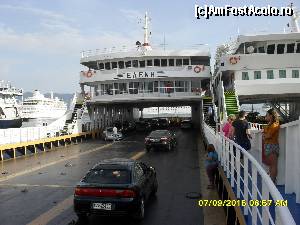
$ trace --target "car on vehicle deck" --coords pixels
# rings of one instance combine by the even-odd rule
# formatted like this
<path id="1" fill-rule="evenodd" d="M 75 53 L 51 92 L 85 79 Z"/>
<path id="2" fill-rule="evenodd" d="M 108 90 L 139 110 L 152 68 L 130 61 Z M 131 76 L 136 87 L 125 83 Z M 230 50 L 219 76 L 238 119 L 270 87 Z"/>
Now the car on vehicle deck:
<path id="1" fill-rule="evenodd" d="M 152 131 L 145 139 L 145 145 L 146 151 L 150 151 L 153 148 L 163 148 L 169 150 L 169 151 L 175 148 L 177 144 L 176 136 L 175 133 L 171 133 L 170 131 L 166 130 L 154 130 L 156 131 Z"/>
<path id="2" fill-rule="evenodd" d="M 145 204 L 151 196 L 157 192 L 158 184 L 155 169 L 141 162 L 130 159 L 110 159 L 108 160 L 102 160 L 91 169 L 87 173 L 77 185 L 75 189 L 74 198 L 74 210 L 79 218 L 85 220 L 92 214 L 96 214 L 106 216 L 112 216 L 129 215 L 138 220 L 143 219 L 144 217 Z"/>
<path id="3" fill-rule="evenodd" d="M 192 127 L 192 121 L 190 120 L 183 120 L 181 123 L 181 128 L 184 129 L 191 129 Z"/>
<path id="4" fill-rule="evenodd" d="M 161 129 L 165 129 L 169 127 L 169 120 L 166 118 L 159 118 L 158 121 L 158 127 Z"/>
<path id="5" fill-rule="evenodd" d="M 103 131 L 103 135 L 102 135 L 104 140 L 106 141 L 109 140 L 121 140 L 123 139 L 123 135 L 122 133 L 118 131 L 116 135 L 114 135 L 113 128 L 114 127 L 108 127 Z"/>

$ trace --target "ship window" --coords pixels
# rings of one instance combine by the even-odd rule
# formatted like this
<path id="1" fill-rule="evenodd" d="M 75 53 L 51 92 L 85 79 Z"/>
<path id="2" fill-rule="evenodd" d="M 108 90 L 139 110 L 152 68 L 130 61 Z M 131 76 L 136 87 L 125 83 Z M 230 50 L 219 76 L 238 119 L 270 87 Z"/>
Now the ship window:
<path id="1" fill-rule="evenodd" d="M 138 66 L 138 60 L 133 60 L 132 63 L 133 67 L 137 68 Z"/>
<path id="2" fill-rule="evenodd" d="M 125 62 L 125 64 L 126 68 L 131 67 L 133 67 L 131 65 L 131 61 L 129 61 Z"/>
<path id="3" fill-rule="evenodd" d="M 162 67 L 165 66 L 163 67 L 167 66 L 167 59 L 161 59 L 161 65 Z"/>
<path id="4" fill-rule="evenodd" d="M 120 93 L 119 90 L 119 84 L 118 83 L 114 83 L 114 88 L 113 92 L 114 90 L 114 94 L 119 94 Z"/>
<path id="5" fill-rule="evenodd" d="M 160 59 L 154 59 L 154 66 L 160 66 Z"/>
<path id="6" fill-rule="evenodd" d="M 124 61 L 120 61 L 118 62 L 119 68 L 120 69 L 124 69 Z"/>
<path id="7" fill-rule="evenodd" d="M 176 59 L 176 66 L 182 66 L 182 59 Z"/>
<path id="8" fill-rule="evenodd" d="M 117 67 L 117 62 L 112 62 L 112 69 L 116 69 Z"/>
<path id="9" fill-rule="evenodd" d="M 153 66 L 153 62 L 151 58 L 150 60 L 147 60 L 147 66 Z"/>
<path id="10" fill-rule="evenodd" d="M 261 79 L 261 71 L 254 71 L 254 79 Z"/>
<path id="11" fill-rule="evenodd" d="M 175 91 L 178 92 L 184 92 L 184 81 L 175 81 Z"/>
<path id="12" fill-rule="evenodd" d="M 299 70 L 292 70 L 292 78 L 299 78 Z"/>
<path id="13" fill-rule="evenodd" d="M 287 53 L 294 53 L 295 43 L 290 43 L 292 44 L 287 44 Z"/>
<path id="14" fill-rule="evenodd" d="M 267 70 L 267 79 L 274 79 L 274 74 L 273 70 Z"/>
<path id="15" fill-rule="evenodd" d="M 286 70 L 279 70 L 279 78 L 286 78 Z"/>
<path id="16" fill-rule="evenodd" d="M 277 47 L 277 54 L 284 54 L 285 44 L 278 44 Z"/>
<path id="17" fill-rule="evenodd" d="M 242 80 L 249 80 L 248 72 L 242 72 Z"/>
<path id="18" fill-rule="evenodd" d="M 141 68 L 145 67 L 145 61 L 139 61 L 140 66 Z"/>
<path id="19" fill-rule="evenodd" d="M 300 53 L 300 43 L 297 43 L 296 53 Z"/>
<path id="20" fill-rule="evenodd" d="M 106 70 L 110 70 L 111 69 L 110 64 L 110 62 L 106 62 L 108 63 L 105 63 L 105 68 Z"/>
<path id="21" fill-rule="evenodd" d="M 263 46 L 259 47 L 258 48 L 258 53 L 265 53 L 265 47 Z"/>
<path id="22" fill-rule="evenodd" d="M 183 65 L 189 65 L 189 59 L 183 59 Z"/>
<path id="23" fill-rule="evenodd" d="M 154 92 L 158 92 L 158 81 L 154 81 Z"/>
<path id="24" fill-rule="evenodd" d="M 104 63 L 99 63 L 99 69 L 102 70 L 104 69 Z"/>
<path id="25" fill-rule="evenodd" d="M 275 50 L 275 44 L 271 44 L 273 45 L 268 45 L 267 50 L 267 54 L 274 54 Z"/>
<path id="26" fill-rule="evenodd" d="M 192 56 L 190 57 L 191 59 L 191 65 L 201 65 L 208 66 L 210 65 L 210 61 L 209 57 L 205 56 Z"/>
<path id="27" fill-rule="evenodd" d="M 174 66 L 174 59 L 169 59 L 169 66 Z"/>

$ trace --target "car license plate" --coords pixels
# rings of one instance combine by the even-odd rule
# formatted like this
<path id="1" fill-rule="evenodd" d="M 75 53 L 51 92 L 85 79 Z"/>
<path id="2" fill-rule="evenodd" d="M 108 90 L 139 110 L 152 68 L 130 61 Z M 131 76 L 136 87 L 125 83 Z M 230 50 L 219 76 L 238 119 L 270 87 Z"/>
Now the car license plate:
<path id="1" fill-rule="evenodd" d="M 159 139 L 151 139 L 152 142 L 159 142 Z"/>
<path id="2" fill-rule="evenodd" d="M 93 203 L 92 206 L 93 209 L 97 209 L 108 210 L 112 210 L 112 204 L 110 203 Z"/>

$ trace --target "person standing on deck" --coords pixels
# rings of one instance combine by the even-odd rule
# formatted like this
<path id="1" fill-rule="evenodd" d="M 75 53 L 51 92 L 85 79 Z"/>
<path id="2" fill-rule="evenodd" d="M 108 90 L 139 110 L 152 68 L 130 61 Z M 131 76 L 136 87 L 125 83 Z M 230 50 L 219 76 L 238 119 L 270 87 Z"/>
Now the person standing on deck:
<path id="1" fill-rule="evenodd" d="M 246 112 L 242 110 L 242 111 L 239 112 L 238 117 L 232 124 L 232 131 L 233 135 L 235 138 L 235 142 L 247 151 L 251 149 L 251 146 L 250 139 L 253 139 L 252 138 L 250 134 L 250 126 L 248 123 L 248 122 L 245 117 L 246 117 Z"/>
<path id="2" fill-rule="evenodd" d="M 235 118 L 235 116 L 233 115 L 229 115 L 227 121 L 224 125 L 222 129 L 223 133 L 224 131 L 224 136 L 230 139 L 233 139 L 232 128 L 232 123 L 234 122 Z"/>
<path id="3" fill-rule="evenodd" d="M 275 110 L 273 108 L 268 110 L 265 117 L 268 122 L 268 125 L 264 128 L 263 133 L 264 145 L 265 153 L 269 167 L 269 172 L 270 176 L 274 183 L 276 183 L 277 171 L 277 165 L 279 153 L 279 140 L 278 142 L 279 132 L 280 126 L 278 116 Z"/>
<path id="4" fill-rule="evenodd" d="M 113 130 L 114 142 L 117 138 L 117 136 L 118 130 L 116 126 L 115 127 L 114 125 Z"/>

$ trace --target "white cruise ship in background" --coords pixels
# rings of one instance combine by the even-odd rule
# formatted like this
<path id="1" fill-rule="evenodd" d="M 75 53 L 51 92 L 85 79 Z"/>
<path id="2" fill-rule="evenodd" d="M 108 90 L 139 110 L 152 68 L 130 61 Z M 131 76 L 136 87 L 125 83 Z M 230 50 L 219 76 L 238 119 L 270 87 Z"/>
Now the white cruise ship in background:
<path id="1" fill-rule="evenodd" d="M 294 6 L 294 14 L 291 18 L 291 22 L 288 25 L 288 31 L 281 33 L 274 33 L 250 35 L 239 35 L 233 43 L 222 45 L 217 50 L 216 59 L 216 63 L 212 85 L 214 92 L 214 102 L 216 106 L 217 115 L 220 122 L 224 121 L 229 114 L 236 114 L 242 104 L 265 104 L 277 110 L 281 117 L 283 122 L 287 122 L 297 120 L 300 115 L 300 32 L 298 22 L 300 14 Z"/>
<path id="2" fill-rule="evenodd" d="M 23 90 L 12 87 L 10 83 L 4 81 L 0 81 L 0 129 L 11 128 L 17 128 L 21 127 L 22 123 L 22 120 L 19 114 L 19 106 L 15 97 L 18 96 L 22 96 L 23 94 Z"/>
<path id="3" fill-rule="evenodd" d="M 67 109 L 67 104 L 63 101 L 56 97 L 54 98 L 52 92 L 50 98 L 46 97 L 37 90 L 35 90 L 32 97 L 29 97 L 26 99 L 24 101 L 21 108 L 21 114 L 23 119 L 34 119 L 49 118 L 53 119 L 58 118 L 62 116 L 66 113 Z"/>

